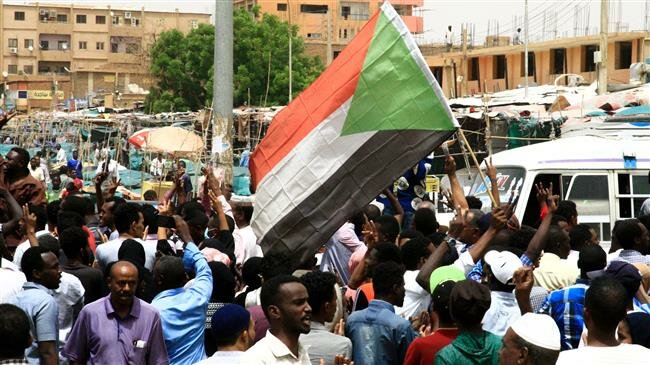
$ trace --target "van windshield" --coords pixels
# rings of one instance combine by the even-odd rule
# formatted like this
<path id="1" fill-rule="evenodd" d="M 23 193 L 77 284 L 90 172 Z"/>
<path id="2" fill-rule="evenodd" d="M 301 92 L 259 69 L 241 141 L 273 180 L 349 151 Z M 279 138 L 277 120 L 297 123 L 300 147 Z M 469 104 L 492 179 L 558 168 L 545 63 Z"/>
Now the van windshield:
<path id="1" fill-rule="evenodd" d="M 497 184 L 499 188 L 500 201 L 504 203 L 508 202 L 511 192 L 513 188 L 520 190 L 524 180 L 525 172 L 524 168 L 516 168 L 497 168 Z M 480 199 L 483 203 L 483 207 L 487 207 L 487 210 L 492 205 L 487 191 L 490 187 L 489 178 L 487 187 L 481 179 L 480 175 L 476 174 L 470 193 L 472 195 Z"/>

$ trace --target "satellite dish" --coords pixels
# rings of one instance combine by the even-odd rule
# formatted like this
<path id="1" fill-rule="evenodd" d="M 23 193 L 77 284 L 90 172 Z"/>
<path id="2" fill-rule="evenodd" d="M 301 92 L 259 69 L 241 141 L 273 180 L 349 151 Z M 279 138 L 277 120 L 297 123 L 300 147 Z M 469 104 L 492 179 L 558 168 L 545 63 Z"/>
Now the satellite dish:
<path id="1" fill-rule="evenodd" d="M 2 74 L 4 78 L 7 78 L 8 76 L 8 72 L 7 71 L 3 71 Z"/>
<path id="2" fill-rule="evenodd" d="M 30 45 L 28 48 L 28 49 L 31 53 L 32 51 L 33 53 L 34 47 Z"/>
<path id="3" fill-rule="evenodd" d="M 69 73 L 71 73 L 71 70 L 68 68 L 64 66 L 64 70 Z"/>
<path id="4" fill-rule="evenodd" d="M 68 46 L 67 43 L 63 43 L 62 45 L 62 49 L 65 50 L 69 47 Z"/>

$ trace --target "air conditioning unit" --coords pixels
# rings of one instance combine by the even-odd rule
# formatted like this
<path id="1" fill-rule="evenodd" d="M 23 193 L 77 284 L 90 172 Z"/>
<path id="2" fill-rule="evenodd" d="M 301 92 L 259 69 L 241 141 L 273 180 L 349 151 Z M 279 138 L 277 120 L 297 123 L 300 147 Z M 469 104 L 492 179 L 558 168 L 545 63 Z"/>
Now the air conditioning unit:
<path id="1" fill-rule="evenodd" d="M 10 47 L 9 50 L 11 54 L 17 54 L 18 52 L 18 48 L 16 47 Z"/>
<path id="2" fill-rule="evenodd" d="M 40 16 L 44 16 L 47 15 L 48 12 L 46 11 L 48 10 L 42 9 L 40 11 Z"/>
<path id="3" fill-rule="evenodd" d="M 124 13 L 124 18 L 127 19 L 131 19 L 132 17 L 132 15 L 130 11 L 128 11 Z"/>
<path id="4" fill-rule="evenodd" d="M 57 16 L 57 12 L 55 11 L 50 11 L 49 13 L 49 17 L 52 18 L 56 18 Z"/>

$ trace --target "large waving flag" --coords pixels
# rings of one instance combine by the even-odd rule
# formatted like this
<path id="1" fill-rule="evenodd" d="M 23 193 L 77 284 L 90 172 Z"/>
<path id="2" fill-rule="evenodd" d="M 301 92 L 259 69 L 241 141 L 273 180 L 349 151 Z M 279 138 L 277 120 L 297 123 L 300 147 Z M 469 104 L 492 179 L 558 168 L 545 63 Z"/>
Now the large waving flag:
<path id="1" fill-rule="evenodd" d="M 252 154 L 250 165 L 256 196 L 252 227 L 259 238 L 264 251 L 289 251 L 295 263 L 308 259 L 357 210 L 367 204 L 405 171 L 441 144 L 458 127 L 444 96 L 406 26 L 391 5 L 386 1 L 350 43 L 318 78 L 273 119 L 266 135 Z"/>

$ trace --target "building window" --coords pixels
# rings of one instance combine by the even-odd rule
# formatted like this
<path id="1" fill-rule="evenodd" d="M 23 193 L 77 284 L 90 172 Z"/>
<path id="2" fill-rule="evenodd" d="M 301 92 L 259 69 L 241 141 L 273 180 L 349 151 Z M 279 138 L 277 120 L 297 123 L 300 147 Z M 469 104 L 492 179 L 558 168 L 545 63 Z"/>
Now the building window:
<path id="1" fill-rule="evenodd" d="M 339 56 L 339 55 L 341 51 L 333 51 L 333 55 L 332 59 L 334 59 Z"/>
<path id="2" fill-rule="evenodd" d="M 367 20 L 369 16 L 369 6 L 368 2 L 363 3 L 359 2 L 342 2 L 340 6 L 340 13 L 341 17 L 345 20 Z"/>
<path id="3" fill-rule="evenodd" d="M 87 19 L 86 15 L 82 14 L 77 14 L 76 17 L 76 23 L 81 24 L 86 24 L 87 20 Z"/>
<path id="4" fill-rule="evenodd" d="M 307 38 L 310 39 L 321 39 L 322 34 L 320 33 L 307 33 Z"/>
<path id="5" fill-rule="evenodd" d="M 33 74 L 33 65 L 24 65 L 23 68 L 23 72 L 26 74 Z"/>
<path id="6" fill-rule="evenodd" d="M 8 47 L 13 48 L 17 48 L 18 46 L 18 39 L 16 38 L 9 38 L 8 41 Z"/>
<path id="7" fill-rule="evenodd" d="M 104 42 L 97 42 L 96 45 L 96 50 L 104 50 Z"/>
<path id="8" fill-rule="evenodd" d="M 443 73 L 443 67 L 431 67 L 430 69 L 435 78 L 440 85 L 442 85 Z"/>
<path id="9" fill-rule="evenodd" d="M 41 40 L 39 44 L 41 50 L 49 50 L 49 41 L 45 40 Z"/>
<path id="10" fill-rule="evenodd" d="M 135 43 L 128 43 L 126 46 L 126 53 L 129 54 L 135 54 L 139 53 L 139 48 L 140 50 L 139 44 Z"/>
<path id="11" fill-rule="evenodd" d="M 191 25 L 191 29 L 198 29 L 198 21 L 196 20 L 191 20 L 190 25 Z"/>
<path id="12" fill-rule="evenodd" d="M 98 24 L 106 24 L 106 16 L 100 15 L 96 15 L 95 19 L 95 23 Z"/>
<path id="13" fill-rule="evenodd" d="M 305 4 L 301 4 L 300 7 L 300 12 L 303 13 L 310 13 L 323 14 L 327 13 L 328 9 L 328 5 L 317 5 Z"/>
<path id="14" fill-rule="evenodd" d="M 112 24 L 115 25 L 120 25 L 120 17 L 118 16 L 112 16 Z"/>
<path id="15" fill-rule="evenodd" d="M 599 49 L 598 45 L 587 45 L 582 47 L 582 63 L 581 72 L 590 72 L 595 71 L 594 56 L 594 52 L 598 51 Z"/>
<path id="16" fill-rule="evenodd" d="M 287 4 L 285 3 L 277 3 L 276 10 L 279 11 L 287 11 Z"/>
<path id="17" fill-rule="evenodd" d="M 164 26 L 165 24 L 165 20 L 164 18 L 160 18 L 157 20 L 158 26 Z"/>
<path id="18" fill-rule="evenodd" d="M 17 21 L 24 21 L 25 19 L 25 12 L 21 11 L 18 11 L 14 12 L 14 20 Z"/>
<path id="19" fill-rule="evenodd" d="M 9 74 L 17 74 L 18 72 L 18 65 L 10 65 L 12 64 L 8 65 L 8 70 L 7 70 Z"/>
<path id="20" fill-rule="evenodd" d="M 63 40 L 59 40 L 58 43 L 58 50 L 67 50 L 68 48 L 68 42 Z"/>
<path id="21" fill-rule="evenodd" d="M 615 42 L 615 69 L 625 69 L 629 68 L 632 62 L 632 42 L 630 41 Z"/>
<path id="22" fill-rule="evenodd" d="M 469 59 L 469 66 L 468 64 L 469 70 L 468 81 L 475 81 L 479 80 L 479 59 L 476 57 Z"/>
<path id="23" fill-rule="evenodd" d="M 111 43 L 111 53 L 118 53 L 118 48 L 119 48 L 117 43 Z"/>
<path id="24" fill-rule="evenodd" d="M 85 41 L 80 41 L 79 44 L 79 49 L 85 50 L 86 48 L 87 50 L 87 42 Z"/>
<path id="25" fill-rule="evenodd" d="M 560 48 L 558 49 L 551 49 L 550 56 L 550 64 L 551 74 L 555 74 L 557 75 L 565 73 L 566 53 L 566 48 Z"/>
<path id="26" fill-rule="evenodd" d="M 521 53 L 521 66 L 520 68 L 522 77 L 529 76 L 534 76 L 535 74 L 535 56 L 534 52 L 528 52 L 528 71 L 526 76 L 525 65 L 525 53 Z"/>
<path id="27" fill-rule="evenodd" d="M 33 50 L 33 39 L 24 39 L 24 48 L 28 49 L 28 48 L 32 47 Z"/>
<path id="28" fill-rule="evenodd" d="M 67 23 L 67 14 L 57 14 L 57 18 L 56 16 L 57 22 L 62 23 Z"/>
<path id="29" fill-rule="evenodd" d="M 504 79 L 506 74 L 506 69 L 507 65 L 506 56 L 504 55 L 495 55 L 497 56 L 493 56 L 493 79 Z"/>

